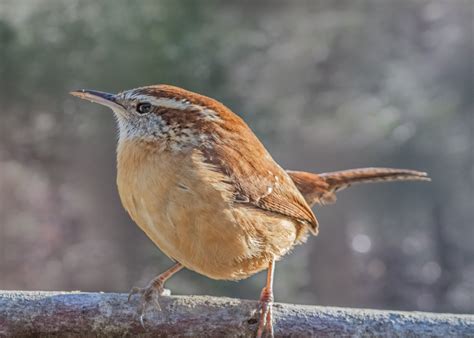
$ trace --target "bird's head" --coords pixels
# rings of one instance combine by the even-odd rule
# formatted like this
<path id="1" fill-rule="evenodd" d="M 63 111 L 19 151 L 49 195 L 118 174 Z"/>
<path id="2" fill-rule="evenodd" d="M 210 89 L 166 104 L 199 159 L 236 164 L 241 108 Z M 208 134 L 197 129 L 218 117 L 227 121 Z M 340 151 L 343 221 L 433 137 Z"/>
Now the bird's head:
<path id="1" fill-rule="evenodd" d="M 233 114 L 222 104 L 210 98 L 180 88 L 167 85 L 155 85 L 123 91 L 117 94 L 113 94 L 92 90 L 78 90 L 70 93 L 80 98 L 109 107 L 114 113 L 117 119 L 120 132 L 120 140 L 129 139 L 149 141 L 160 141 L 172 150 L 182 150 L 197 146 L 209 141 L 213 136 L 215 129 Z"/>

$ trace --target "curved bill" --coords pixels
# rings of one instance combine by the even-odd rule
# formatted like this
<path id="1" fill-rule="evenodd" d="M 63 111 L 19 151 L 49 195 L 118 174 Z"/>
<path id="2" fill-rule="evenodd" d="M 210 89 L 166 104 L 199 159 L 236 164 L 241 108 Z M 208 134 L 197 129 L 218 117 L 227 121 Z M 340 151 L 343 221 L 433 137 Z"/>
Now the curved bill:
<path id="1" fill-rule="evenodd" d="M 71 95 L 87 100 L 91 102 L 100 104 L 108 107 L 115 111 L 115 110 L 119 109 L 123 110 L 125 108 L 116 101 L 116 95 L 104 92 L 92 90 L 80 89 L 82 90 L 72 91 L 70 93 Z"/>

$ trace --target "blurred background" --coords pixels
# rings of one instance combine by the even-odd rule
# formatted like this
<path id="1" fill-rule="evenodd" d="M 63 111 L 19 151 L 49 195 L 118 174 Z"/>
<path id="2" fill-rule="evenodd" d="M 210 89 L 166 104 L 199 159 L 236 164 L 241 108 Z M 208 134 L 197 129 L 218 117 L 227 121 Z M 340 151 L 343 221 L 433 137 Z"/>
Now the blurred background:
<path id="1" fill-rule="evenodd" d="M 284 168 L 320 172 L 367 166 L 389 166 L 429 171 L 433 183 L 405 183 L 356 186 L 340 193 L 336 205 L 314 208 L 321 224 L 320 233 L 276 265 L 276 300 L 282 302 L 391 309 L 474 313 L 474 168 L 473 135 L 474 3 L 470 0 L 249 1 L 245 2 L 185 1 L 1 0 L 0 13 L 0 289 L 109 291 L 126 292 L 134 285 L 141 286 L 172 264 L 128 218 L 120 203 L 115 184 L 116 127 L 111 111 L 68 96 L 70 89 L 88 88 L 114 92 L 139 86 L 162 83 L 174 84 L 219 99 L 244 118 Z M 167 285 L 176 294 L 206 294 L 257 299 L 264 282 L 264 272 L 240 283 L 213 281 L 189 271 L 178 273 Z"/>

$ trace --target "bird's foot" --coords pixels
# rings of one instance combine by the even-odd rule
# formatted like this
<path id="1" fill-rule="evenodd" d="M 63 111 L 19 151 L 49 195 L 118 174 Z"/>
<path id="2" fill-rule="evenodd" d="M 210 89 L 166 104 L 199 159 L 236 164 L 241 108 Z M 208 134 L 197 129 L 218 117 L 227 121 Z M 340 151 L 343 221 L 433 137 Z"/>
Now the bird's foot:
<path id="1" fill-rule="evenodd" d="M 140 295 L 139 305 L 138 306 L 137 311 L 139 315 L 140 322 L 143 327 L 145 327 L 144 322 L 144 317 L 147 310 L 149 308 L 153 305 L 156 310 L 161 311 L 161 307 L 159 301 L 160 296 L 167 295 L 171 294 L 168 289 L 164 289 L 164 281 L 159 278 L 155 278 L 144 288 L 133 287 L 130 292 L 128 298 L 128 302 L 130 302 L 131 297 L 136 294 Z"/>
<path id="2" fill-rule="evenodd" d="M 264 288 L 261 294 L 257 311 L 260 315 L 259 317 L 258 328 L 256 337 L 259 338 L 266 334 L 269 337 L 274 337 L 273 326 L 272 310 L 273 300 L 273 294 L 271 290 Z"/>

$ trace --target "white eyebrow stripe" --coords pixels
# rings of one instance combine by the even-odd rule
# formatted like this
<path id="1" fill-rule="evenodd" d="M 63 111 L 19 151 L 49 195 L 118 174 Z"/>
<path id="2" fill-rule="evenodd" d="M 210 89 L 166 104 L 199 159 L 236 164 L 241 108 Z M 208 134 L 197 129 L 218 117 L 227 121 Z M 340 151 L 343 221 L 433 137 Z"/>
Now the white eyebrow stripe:
<path id="1" fill-rule="evenodd" d="M 157 107 L 164 107 L 172 109 L 185 110 L 194 106 L 199 107 L 201 106 L 191 104 L 190 102 L 186 101 L 177 100 L 168 98 L 157 98 L 152 96 L 146 95 L 140 95 L 135 97 L 137 100 L 142 101 L 146 101 Z"/>
<path id="2" fill-rule="evenodd" d="M 139 101 L 146 101 L 157 107 L 163 107 L 173 109 L 182 110 L 186 110 L 191 108 L 195 109 L 200 113 L 202 117 L 210 121 L 219 121 L 220 118 L 217 112 L 209 108 L 200 105 L 194 104 L 184 99 L 183 100 L 179 100 L 168 98 L 157 98 L 152 96 L 146 95 L 138 95 L 133 98 Z"/>

